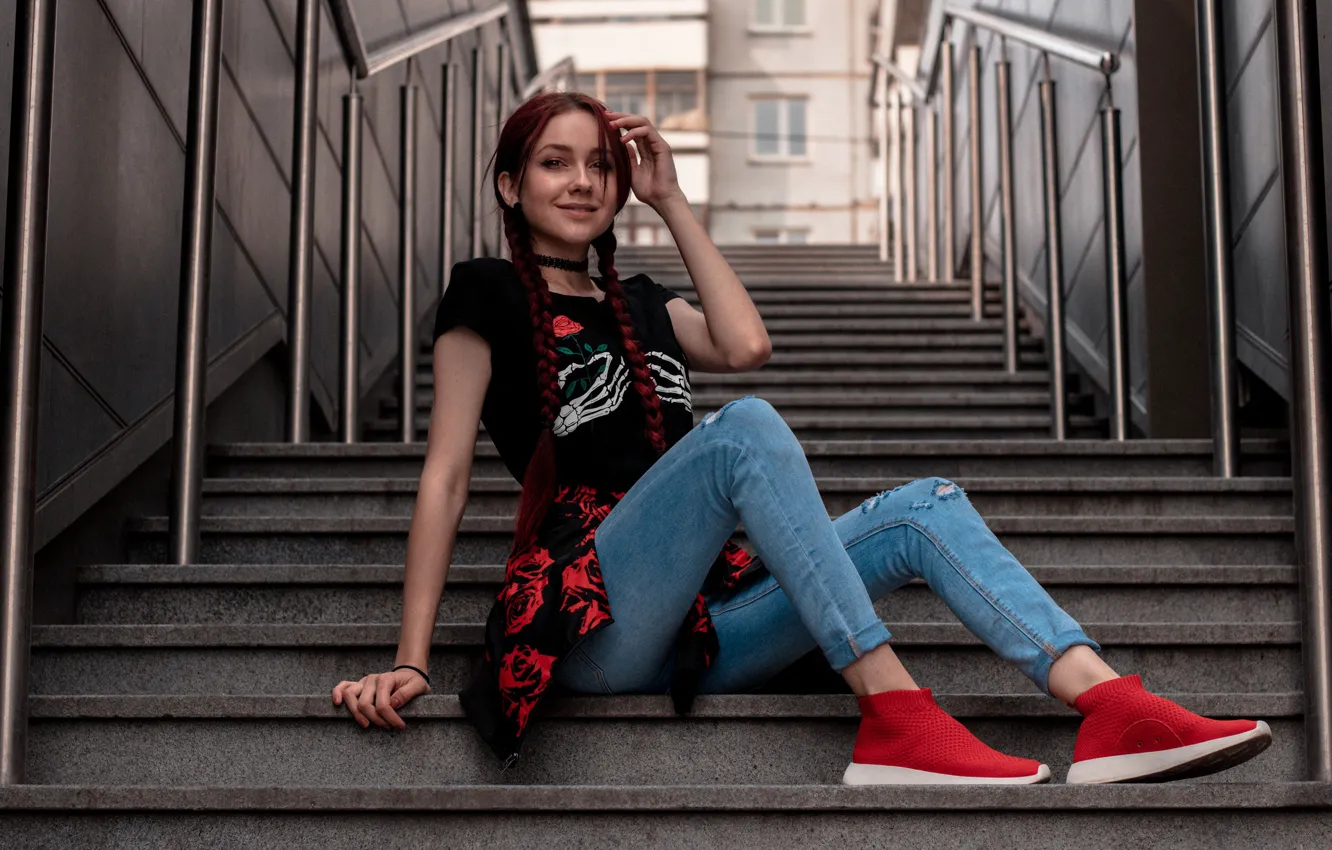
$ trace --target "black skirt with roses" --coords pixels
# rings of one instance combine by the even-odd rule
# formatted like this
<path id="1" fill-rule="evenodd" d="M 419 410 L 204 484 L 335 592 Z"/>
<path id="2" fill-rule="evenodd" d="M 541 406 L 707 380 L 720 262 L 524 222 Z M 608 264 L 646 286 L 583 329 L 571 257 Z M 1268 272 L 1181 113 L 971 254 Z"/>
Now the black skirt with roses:
<path id="1" fill-rule="evenodd" d="M 464 712 L 507 769 L 516 759 L 538 704 L 551 683 L 553 667 L 583 640 L 613 622 L 595 547 L 595 530 L 626 493 L 578 485 L 559 487 L 534 543 L 524 550 L 512 552 L 507 560 L 504 584 L 486 621 L 483 663 L 459 698 Z M 705 594 L 737 592 L 768 575 L 760 559 L 729 540 L 723 546 L 680 629 L 671 693 L 677 713 L 687 713 L 696 694 L 699 678 L 719 653 L 718 639 L 705 602 Z"/>

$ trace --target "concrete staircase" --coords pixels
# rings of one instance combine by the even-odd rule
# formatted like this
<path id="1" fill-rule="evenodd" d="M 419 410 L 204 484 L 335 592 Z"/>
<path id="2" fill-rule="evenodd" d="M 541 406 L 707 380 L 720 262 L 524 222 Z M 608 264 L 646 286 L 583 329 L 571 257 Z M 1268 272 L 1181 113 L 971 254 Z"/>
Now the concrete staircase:
<path id="1" fill-rule="evenodd" d="M 126 530 L 127 563 L 81 569 L 77 623 L 35 629 L 28 785 L 0 790 L 0 829 L 19 847 L 361 847 L 370 842 L 435 846 L 845 846 L 1078 848 L 1140 846 L 1322 847 L 1332 825 L 1332 788 L 1305 782 L 1297 589 L 1287 450 L 1280 440 L 1246 440 L 1242 480 L 1210 478 L 1210 445 L 1203 441 L 1050 441 L 1044 352 L 1024 333 L 1022 372 L 1002 373 L 996 290 L 987 291 L 987 320 L 971 323 L 967 287 L 953 282 L 894 285 L 869 248 L 813 247 L 727 249 L 767 322 L 778 353 L 757 374 L 693 376 L 696 417 L 746 392 L 770 399 L 801 436 L 831 516 L 849 510 L 871 494 L 920 475 L 941 475 L 960 481 L 1005 543 L 1104 646 L 1107 661 L 1200 712 L 1266 718 L 1276 734 L 1273 748 L 1239 769 L 1199 780 L 1158 786 L 850 789 L 837 784 L 856 730 L 855 700 L 816 655 L 805 658 L 756 694 L 700 698 L 694 715 L 678 719 L 664 696 L 560 697 L 529 739 L 520 765 L 504 774 L 461 715 L 456 695 L 478 653 L 482 621 L 500 585 L 518 493 L 483 430 L 430 663 L 436 692 L 406 708 L 407 731 L 361 730 L 328 696 L 335 682 L 391 667 L 397 640 L 405 539 L 424 447 L 419 444 L 223 445 L 212 448 L 200 564 L 165 567 L 167 520 L 143 516 Z M 1079 717 L 1035 690 L 970 636 L 924 585 L 910 585 L 879 604 L 906 665 L 988 744 L 1048 762 L 1062 783 Z M 625 250 L 619 263 L 696 299 L 672 251 Z M 1101 433 L 1088 398 L 1074 396 L 1075 429 L 1085 436 Z M 388 435 L 397 411 L 386 403 L 370 429 Z M 429 386 L 428 351 L 423 348 L 418 380 Z"/>

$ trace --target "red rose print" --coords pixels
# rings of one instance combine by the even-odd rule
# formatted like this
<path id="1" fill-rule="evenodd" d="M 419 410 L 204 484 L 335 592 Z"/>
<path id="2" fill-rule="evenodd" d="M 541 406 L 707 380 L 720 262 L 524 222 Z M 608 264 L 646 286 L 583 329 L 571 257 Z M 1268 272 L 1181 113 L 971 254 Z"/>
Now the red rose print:
<path id="1" fill-rule="evenodd" d="M 610 619 L 609 605 L 602 581 L 598 558 L 594 550 L 570 562 L 562 574 L 563 592 L 560 606 L 561 610 L 581 617 L 577 633 L 584 636 L 597 626 Z"/>
<path id="2" fill-rule="evenodd" d="M 578 333 L 583 330 L 583 326 L 563 315 L 554 317 L 553 322 L 554 332 L 557 338 L 561 338 L 567 336 Z"/>
<path id="3" fill-rule="evenodd" d="M 538 698 L 550 681 L 552 667 L 556 660 L 556 656 L 543 654 L 529 646 L 518 646 L 505 655 L 501 662 L 499 674 L 499 686 L 505 714 L 516 722 L 520 735 L 525 727 L 530 713 L 535 706 Z"/>
<path id="4" fill-rule="evenodd" d="M 546 549 L 538 547 L 512 560 L 507 566 L 505 584 L 498 598 L 504 606 L 507 634 L 511 635 L 531 624 L 544 600 L 544 592 L 549 582 L 548 568 L 554 564 Z"/>

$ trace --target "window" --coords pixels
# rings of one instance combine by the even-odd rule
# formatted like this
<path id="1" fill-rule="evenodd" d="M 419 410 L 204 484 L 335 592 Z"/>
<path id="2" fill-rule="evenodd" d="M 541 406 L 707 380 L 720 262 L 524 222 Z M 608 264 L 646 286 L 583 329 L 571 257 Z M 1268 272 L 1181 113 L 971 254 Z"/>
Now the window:
<path id="1" fill-rule="evenodd" d="M 808 157 L 807 128 L 807 101 L 803 98 L 761 98 L 753 101 L 753 144 L 752 152 L 755 157 L 773 159 L 802 159 Z"/>
<path id="2" fill-rule="evenodd" d="M 803 31 L 808 29 L 805 0 L 753 0 L 753 16 L 751 28 L 756 31 L 769 31 L 792 30 Z"/>
<path id="3" fill-rule="evenodd" d="M 634 73 L 606 73 L 604 81 L 605 89 L 604 102 L 609 110 L 622 113 L 642 114 L 646 112 L 647 94 L 647 75 L 644 71 Z"/>
<path id="4" fill-rule="evenodd" d="M 670 128 L 669 122 L 676 116 L 682 116 L 697 109 L 699 105 L 699 74 L 694 71 L 658 71 L 655 75 L 655 122 L 665 128 Z"/>
<path id="5" fill-rule="evenodd" d="M 809 230 L 804 228 L 763 228 L 753 230 L 755 244 L 808 244 Z"/>

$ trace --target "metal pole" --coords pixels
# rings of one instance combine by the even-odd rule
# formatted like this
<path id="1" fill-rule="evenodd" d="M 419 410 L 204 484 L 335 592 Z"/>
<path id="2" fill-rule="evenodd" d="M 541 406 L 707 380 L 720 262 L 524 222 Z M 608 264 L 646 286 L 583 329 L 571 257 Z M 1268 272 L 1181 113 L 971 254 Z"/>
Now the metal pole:
<path id="1" fill-rule="evenodd" d="M 415 282 L 416 178 L 416 139 L 418 87 L 412 83 L 400 88 L 401 119 L 400 130 L 401 149 L 400 164 L 399 221 L 400 225 L 398 266 L 400 287 L 400 347 L 399 351 L 400 373 L 399 397 L 400 407 L 400 437 L 403 443 L 414 442 L 416 437 L 416 385 Z"/>
<path id="2" fill-rule="evenodd" d="M 905 281 L 904 238 L 904 217 L 903 182 L 901 178 L 903 154 L 901 140 L 901 126 L 902 122 L 901 95 L 900 91 L 894 91 L 890 104 L 892 128 L 892 156 L 891 160 L 892 170 L 888 183 L 893 187 L 892 198 L 892 214 L 893 241 L 892 256 L 894 272 L 894 280 L 899 283 Z"/>
<path id="3" fill-rule="evenodd" d="M 927 107 L 922 111 L 925 116 L 926 184 L 926 202 L 927 274 L 930 281 L 939 281 L 938 218 L 939 207 L 938 194 L 938 150 L 937 146 L 938 124 L 938 115 L 935 109 Z"/>
<path id="4" fill-rule="evenodd" d="M 889 235 L 890 225 L 889 203 L 891 190 L 890 123 L 889 118 L 888 75 L 884 68 L 878 67 L 876 72 L 879 76 L 878 85 L 879 96 L 876 111 L 876 119 L 879 143 L 879 151 L 882 168 L 878 207 L 879 225 L 879 261 L 886 264 L 889 259 Z"/>
<path id="5" fill-rule="evenodd" d="M 1307 779 L 1332 782 L 1332 526 L 1328 525 L 1332 504 L 1332 458 L 1329 451 L 1329 352 L 1328 345 L 1329 299 L 1327 281 L 1325 199 L 1315 4 L 1310 0 L 1280 0 L 1276 5 L 1281 101 L 1282 174 L 1285 205 L 1290 353 L 1291 444 L 1297 551 L 1302 577 L 1304 690 Z"/>
<path id="6" fill-rule="evenodd" d="M 1067 440 L 1067 412 L 1063 277 L 1062 232 L 1057 134 L 1057 117 L 1054 81 L 1049 78 L 1047 61 L 1045 78 L 1040 82 L 1042 169 L 1047 260 L 1047 346 L 1050 363 L 1051 435 L 1056 440 Z"/>
<path id="7" fill-rule="evenodd" d="M 502 42 L 497 46 L 498 78 L 498 90 L 496 96 L 496 120 L 495 124 L 496 144 L 504 123 L 508 116 L 509 89 L 511 85 L 510 78 L 510 63 L 506 44 Z M 503 217 L 498 214 L 494 215 L 496 256 L 507 258 L 507 246 L 503 230 Z"/>
<path id="8" fill-rule="evenodd" d="M 306 442 L 310 439 L 309 408 L 310 384 L 309 372 L 312 283 L 314 202 L 317 126 L 317 104 L 320 0 L 300 0 L 298 5 L 295 108 L 294 113 L 292 193 L 287 313 L 288 389 L 286 419 L 286 441 L 292 443 Z"/>
<path id="9" fill-rule="evenodd" d="M 359 375 L 360 299 L 360 246 L 362 213 L 361 190 L 362 168 L 362 96 L 354 89 L 343 97 L 343 156 L 340 267 L 342 283 L 340 320 L 339 433 L 339 440 L 349 445 L 360 441 Z"/>
<path id="10" fill-rule="evenodd" d="M 1017 266 L 1016 255 L 1011 106 L 1009 77 L 1010 64 L 1005 55 L 996 63 L 998 152 L 999 158 L 1003 304 L 1003 337 L 1005 370 L 1010 374 L 1015 374 L 1018 368 L 1017 331 L 1017 295 L 1016 288 Z"/>
<path id="11" fill-rule="evenodd" d="M 169 522 L 171 558 L 177 565 L 197 563 L 202 482 L 207 353 L 208 301 L 215 195 L 215 173 L 222 0 L 195 0 L 193 14 L 182 258 L 177 339 L 173 439 L 172 515 Z"/>
<path id="12" fill-rule="evenodd" d="M 1214 444 L 1214 472 L 1218 477 L 1231 478 L 1239 474 L 1238 406 L 1233 295 L 1233 270 L 1230 246 L 1231 224 L 1227 180 L 1228 168 L 1226 102 L 1218 22 L 1221 14 L 1220 0 L 1196 0 L 1202 139 L 1210 322 L 1212 427 Z"/>
<path id="13" fill-rule="evenodd" d="M 953 70 L 954 57 L 952 41 L 945 41 L 942 47 L 942 82 L 943 90 L 942 113 L 942 156 L 943 240 L 942 269 L 947 280 L 953 280 L 956 274 L 955 249 L 954 241 L 955 235 L 954 158 L 954 93 Z"/>
<path id="14" fill-rule="evenodd" d="M 479 257 L 483 255 L 482 226 L 482 217 L 484 166 L 484 117 L 485 113 L 484 56 L 480 47 L 473 48 L 472 63 L 473 80 L 472 151 L 473 155 L 472 172 L 471 247 L 471 257 Z"/>
<path id="15" fill-rule="evenodd" d="M 439 277 L 441 298 L 454 262 L 454 239 L 455 225 L 454 206 L 457 118 L 457 101 L 456 94 L 457 72 L 450 61 L 442 66 L 443 118 L 442 138 L 441 197 L 440 272 Z"/>
<path id="16" fill-rule="evenodd" d="M 980 96 L 981 74 L 981 51 L 979 45 L 973 45 L 968 56 L 969 86 L 968 95 L 969 117 L 971 251 L 972 319 L 979 322 L 983 317 L 984 271 L 982 164 L 981 105 Z"/>
<path id="17" fill-rule="evenodd" d="M 910 100 L 903 100 L 901 114 L 902 118 L 903 158 L 904 166 L 902 176 L 905 211 L 904 228 L 906 243 L 906 269 L 908 278 L 914 280 L 919 276 L 916 192 L 917 171 L 915 135 L 915 109 Z"/>
<path id="18" fill-rule="evenodd" d="M 4 397 L 4 473 L 3 574 L 0 578 L 3 606 L 0 615 L 0 785 L 19 785 L 25 780 L 32 611 L 32 528 L 45 261 L 56 10 L 55 0 L 21 0 L 17 5 L 9 165 L 3 311 Z"/>
<path id="19" fill-rule="evenodd" d="M 1120 111 L 1110 103 L 1101 109 L 1101 121 L 1107 287 L 1108 370 L 1110 401 L 1110 439 L 1121 441 L 1128 439 L 1130 422 L 1130 390 L 1128 366 L 1127 279 L 1125 263 L 1121 153 Z"/>

